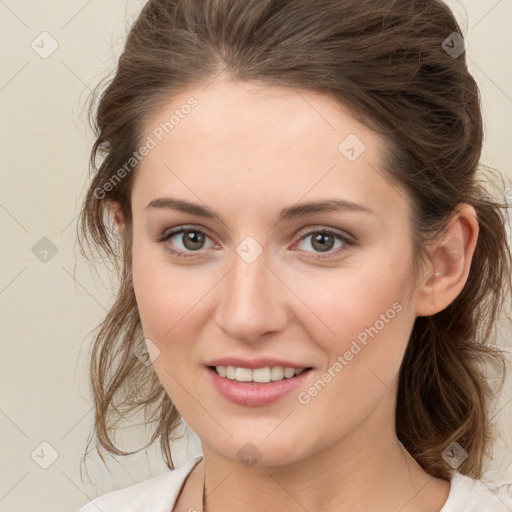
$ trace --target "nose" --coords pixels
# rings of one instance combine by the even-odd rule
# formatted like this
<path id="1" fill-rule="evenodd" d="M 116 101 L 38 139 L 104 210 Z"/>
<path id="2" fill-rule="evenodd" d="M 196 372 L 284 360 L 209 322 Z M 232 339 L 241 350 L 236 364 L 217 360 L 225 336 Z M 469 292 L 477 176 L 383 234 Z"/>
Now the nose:
<path id="1" fill-rule="evenodd" d="M 270 268 L 266 252 L 264 250 L 254 261 L 249 262 L 237 253 L 234 254 L 232 266 L 225 276 L 218 288 L 218 305 L 214 316 L 217 326 L 226 334 L 232 338 L 242 341 L 249 342 L 260 340 L 264 335 L 284 329 L 287 322 L 289 313 L 286 303 L 287 298 L 294 296 L 280 279 L 277 272 Z"/>

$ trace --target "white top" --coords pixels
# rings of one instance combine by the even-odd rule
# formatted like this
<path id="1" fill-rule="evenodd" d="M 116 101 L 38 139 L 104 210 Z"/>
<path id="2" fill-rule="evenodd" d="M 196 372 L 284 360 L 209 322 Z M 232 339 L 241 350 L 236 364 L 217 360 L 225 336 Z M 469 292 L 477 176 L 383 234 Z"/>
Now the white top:
<path id="1" fill-rule="evenodd" d="M 175 504 L 180 489 L 187 476 L 198 463 L 202 460 L 202 456 L 197 456 L 192 460 L 179 467 L 125 488 L 109 492 L 89 502 L 76 512 L 141 512 L 170 512 Z M 451 487 L 448 498 L 440 512 L 512 512 L 512 482 L 504 482 L 498 483 L 483 479 L 475 480 L 456 471 L 451 471 Z"/>

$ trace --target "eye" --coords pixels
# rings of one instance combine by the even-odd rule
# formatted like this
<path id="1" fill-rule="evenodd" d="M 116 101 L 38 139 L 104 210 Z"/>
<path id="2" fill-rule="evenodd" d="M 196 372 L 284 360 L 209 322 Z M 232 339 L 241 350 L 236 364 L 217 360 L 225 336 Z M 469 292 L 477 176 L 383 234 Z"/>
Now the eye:
<path id="1" fill-rule="evenodd" d="M 345 251 L 349 247 L 355 245 L 355 241 L 329 228 L 323 228 L 308 231 L 307 233 L 302 235 L 299 243 L 304 242 L 308 237 L 312 237 L 310 242 L 310 246 L 320 253 L 329 253 L 325 256 L 322 255 L 314 257 L 319 259 L 331 257 Z M 336 250 L 332 250 L 337 240 L 340 242 Z"/>
<path id="2" fill-rule="evenodd" d="M 202 231 L 193 227 L 180 227 L 180 228 L 164 233 L 157 241 L 163 243 L 176 237 L 176 240 L 181 242 L 183 248 L 174 249 L 175 243 L 167 244 L 166 249 L 174 255 L 181 257 L 188 257 L 195 256 L 192 254 L 186 254 L 192 252 L 198 252 L 203 248 L 205 241 L 209 237 Z M 183 235 L 180 237 L 177 235 Z"/>

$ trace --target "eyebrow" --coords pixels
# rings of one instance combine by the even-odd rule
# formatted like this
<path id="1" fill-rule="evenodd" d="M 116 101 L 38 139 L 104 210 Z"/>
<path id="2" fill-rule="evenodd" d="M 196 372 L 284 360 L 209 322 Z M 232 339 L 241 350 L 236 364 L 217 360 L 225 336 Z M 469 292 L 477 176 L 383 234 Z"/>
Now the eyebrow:
<path id="1" fill-rule="evenodd" d="M 297 204 L 286 207 L 281 211 L 278 219 L 278 223 L 299 218 L 316 213 L 342 211 L 350 211 L 374 214 L 376 213 L 366 206 L 346 200 L 337 198 L 331 198 L 310 202 Z M 162 197 L 152 200 L 145 208 L 145 210 L 156 209 L 170 209 L 193 215 L 216 220 L 221 221 L 220 216 L 211 210 L 204 206 L 181 199 L 170 197 Z"/>

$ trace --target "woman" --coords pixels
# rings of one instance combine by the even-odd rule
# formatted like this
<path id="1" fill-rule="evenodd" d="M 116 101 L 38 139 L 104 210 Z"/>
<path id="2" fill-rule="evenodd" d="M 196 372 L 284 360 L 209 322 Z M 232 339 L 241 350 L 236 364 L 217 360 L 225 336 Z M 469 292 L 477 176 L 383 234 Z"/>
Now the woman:
<path id="1" fill-rule="evenodd" d="M 503 379 L 506 360 L 493 344 L 495 326 L 504 298 L 510 295 L 510 249 L 506 238 L 504 205 L 491 200 L 477 171 L 482 145 L 482 120 L 477 87 L 465 64 L 465 43 L 451 11 L 439 0 L 380 0 L 157 0 L 148 2 L 131 29 L 117 72 L 101 97 L 95 115 L 97 138 L 91 157 L 94 175 L 82 209 L 80 236 L 122 263 L 120 291 L 95 340 L 91 368 L 99 445 L 113 454 L 127 455 L 112 442 L 113 420 L 143 405 L 146 422 L 158 422 L 150 444 L 159 437 L 170 472 L 98 498 L 80 511 L 273 511 L 277 510 L 414 512 L 503 511 L 512 509 L 512 483 L 481 480 L 492 437 L 489 409 L 497 390 L 491 386 L 491 370 Z M 174 470 L 169 442 L 183 419 L 198 436 L 204 455 Z"/>

